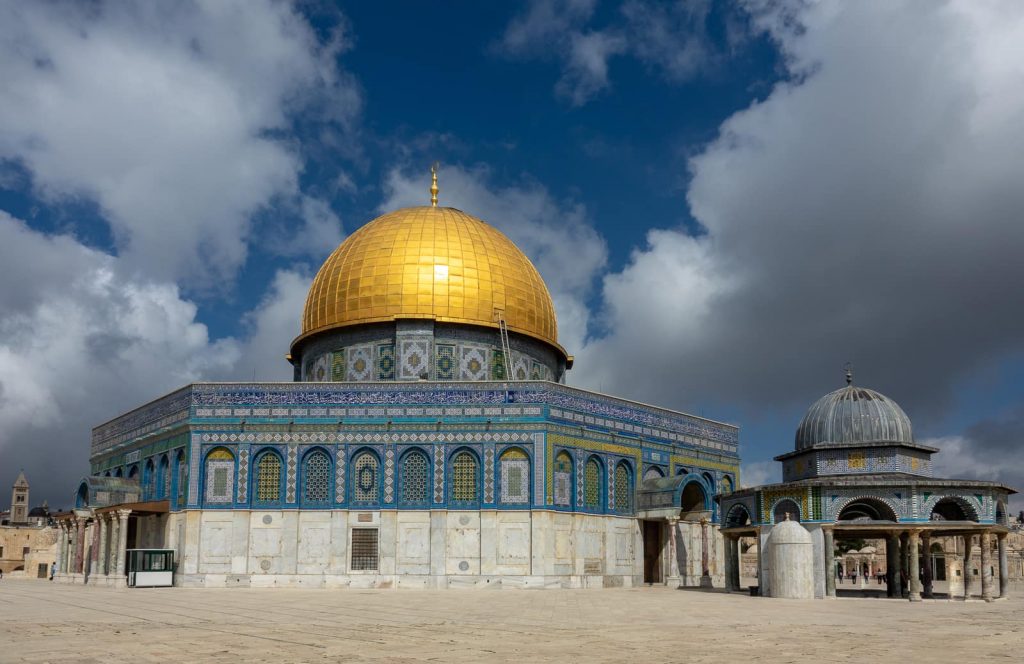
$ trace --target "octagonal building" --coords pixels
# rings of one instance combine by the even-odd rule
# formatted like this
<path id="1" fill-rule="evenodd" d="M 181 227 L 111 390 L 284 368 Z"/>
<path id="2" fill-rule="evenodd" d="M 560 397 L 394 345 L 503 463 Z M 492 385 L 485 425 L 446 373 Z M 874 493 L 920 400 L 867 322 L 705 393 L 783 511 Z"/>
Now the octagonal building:
<path id="1" fill-rule="evenodd" d="M 528 258 L 500 231 L 463 211 L 432 205 L 388 212 L 354 232 L 325 261 L 309 289 L 298 335 L 289 348 L 293 383 L 192 383 L 93 429 L 89 472 L 76 491 L 76 510 L 61 517 L 59 580 L 116 585 L 125 584 L 125 551 L 139 548 L 172 549 L 175 586 L 533 587 L 628 586 L 643 583 L 723 585 L 723 546 L 713 496 L 738 486 L 738 431 L 734 426 L 565 385 L 574 360 L 559 343 L 555 310 L 546 285 Z"/>

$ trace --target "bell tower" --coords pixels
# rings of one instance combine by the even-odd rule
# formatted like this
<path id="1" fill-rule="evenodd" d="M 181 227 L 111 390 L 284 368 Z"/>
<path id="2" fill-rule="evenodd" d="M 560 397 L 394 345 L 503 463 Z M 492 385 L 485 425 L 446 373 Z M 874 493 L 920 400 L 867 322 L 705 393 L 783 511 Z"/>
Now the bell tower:
<path id="1" fill-rule="evenodd" d="M 13 486 L 10 513 L 10 522 L 13 524 L 23 524 L 28 522 L 29 496 L 29 484 L 25 476 L 23 471 L 21 471 Z"/>

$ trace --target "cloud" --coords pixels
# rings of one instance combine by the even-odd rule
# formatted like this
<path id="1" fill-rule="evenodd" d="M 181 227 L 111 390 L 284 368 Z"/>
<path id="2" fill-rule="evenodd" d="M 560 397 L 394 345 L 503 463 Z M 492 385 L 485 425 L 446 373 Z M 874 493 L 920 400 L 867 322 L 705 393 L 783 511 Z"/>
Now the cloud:
<path id="1" fill-rule="evenodd" d="M 558 201 L 541 185 L 529 180 L 506 185 L 495 185 L 489 169 L 481 164 L 473 167 L 445 166 L 440 172 L 440 204 L 459 208 L 490 223 L 503 232 L 529 257 L 544 278 L 554 301 L 559 324 L 559 341 L 571 354 L 584 343 L 589 318 L 586 301 L 607 261 L 607 248 L 604 240 L 589 222 L 584 207 L 576 203 Z M 388 174 L 384 187 L 385 197 L 380 207 L 381 212 L 428 202 L 429 175 L 413 174 L 402 168 L 395 168 Z"/>
<path id="2" fill-rule="evenodd" d="M 735 7 L 726 8 L 721 39 L 714 39 L 709 21 L 712 4 L 702 0 L 688 0 L 671 3 L 629 0 L 620 6 L 620 17 L 601 29 L 588 28 L 594 16 L 595 3 L 552 0 L 533 0 L 526 11 L 512 19 L 493 49 L 505 57 L 523 59 L 555 57 L 562 63 L 562 73 L 555 86 L 556 95 L 567 100 L 574 106 L 581 106 L 611 87 L 608 71 L 610 61 L 614 56 L 629 55 L 645 63 L 674 83 L 681 83 L 716 70 L 749 36 L 750 26 L 746 14 Z"/>
<path id="3" fill-rule="evenodd" d="M 774 461 L 761 461 L 757 462 L 742 463 L 740 475 L 741 485 L 744 488 L 759 486 L 779 482 L 781 481 L 781 464 Z"/>
<path id="4" fill-rule="evenodd" d="M 218 379 L 226 380 L 289 381 L 293 378 L 292 367 L 284 358 L 293 339 L 300 334 L 303 309 L 312 278 L 307 272 L 300 269 L 278 270 L 260 304 L 243 318 L 245 337 L 240 349 L 240 358 L 233 369 Z"/>
<path id="5" fill-rule="evenodd" d="M 31 175 L 35 195 L 56 204 L 79 197 L 95 201 L 110 227 L 124 265 L 156 279 L 183 280 L 191 286 L 209 286 L 231 278 L 247 256 L 252 215 L 280 198 L 304 212 L 308 202 L 300 192 L 301 144 L 281 138 L 300 115 L 315 123 L 351 125 L 361 109 L 357 85 L 335 63 L 349 41 L 341 28 L 321 40 L 293 5 L 265 0 L 189 3 L 5 3 L 0 6 L 0 158 L 21 162 Z M 323 223 L 314 228 L 323 237 Z"/>
<path id="6" fill-rule="evenodd" d="M 841 365 L 849 359 L 855 363 L 855 380 L 888 393 L 908 410 L 920 432 L 941 416 L 952 398 L 951 385 L 1024 348 L 1024 321 L 1015 284 L 1024 283 L 1024 224 L 1019 222 L 1024 196 L 1019 180 L 1020 155 L 1024 153 L 1024 71 L 1018 45 L 1024 42 L 1024 7 L 1014 4 L 888 2 L 884 3 L 810 3 L 782 8 L 774 2 L 755 7 L 755 21 L 778 42 L 790 74 L 763 100 L 725 120 L 716 139 L 691 160 L 687 202 L 703 233 L 675 229 L 653 230 L 623 271 L 604 278 L 602 315 L 610 334 L 590 342 L 578 356 L 576 378 L 589 385 L 612 384 L 624 395 L 677 407 L 718 406 L 754 415 L 784 406 L 799 409 L 842 382 Z"/>
<path id="7" fill-rule="evenodd" d="M 239 344 L 232 339 L 211 341 L 206 326 L 196 320 L 197 306 L 181 297 L 176 285 L 127 276 L 119 259 L 85 247 L 68 236 L 47 236 L 30 229 L 22 222 L 0 211 L 0 262 L 14 278 L 0 281 L 0 456 L 23 465 L 37 494 L 55 501 L 71 493 L 78 478 L 87 472 L 90 428 L 103 420 L 190 381 L 215 376 L 231 369 L 239 359 Z M 1 470 L 4 480 L 13 481 L 17 469 L 13 463 L 4 463 Z"/>

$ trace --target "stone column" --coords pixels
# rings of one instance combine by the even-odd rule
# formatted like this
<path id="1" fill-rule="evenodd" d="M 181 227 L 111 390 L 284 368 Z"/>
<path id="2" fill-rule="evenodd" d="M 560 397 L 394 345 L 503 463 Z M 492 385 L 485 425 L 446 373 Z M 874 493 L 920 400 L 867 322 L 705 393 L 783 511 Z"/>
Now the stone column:
<path id="1" fill-rule="evenodd" d="M 990 533 L 986 531 L 982 533 L 980 537 L 981 557 L 982 597 L 987 603 L 993 601 L 993 581 L 991 555 L 992 542 Z"/>
<path id="2" fill-rule="evenodd" d="M 923 598 L 934 599 L 933 588 L 933 575 L 931 549 L 931 540 L 930 535 L 927 531 L 922 534 L 921 544 L 923 561 Z"/>
<path id="3" fill-rule="evenodd" d="M 75 521 L 76 527 L 75 540 L 76 544 L 75 553 L 75 564 L 73 572 L 76 574 L 80 574 L 84 573 L 84 557 L 85 535 L 85 519 L 76 517 Z"/>
<path id="4" fill-rule="evenodd" d="M 670 572 L 667 581 L 667 586 L 677 588 L 681 586 L 678 562 L 678 544 L 677 540 L 678 536 L 678 518 L 667 518 L 668 527 L 669 551 Z"/>
<path id="5" fill-rule="evenodd" d="M 99 523 L 99 540 L 97 574 L 104 575 L 109 575 L 109 570 L 107 556 L 107 546 L 108 530 L 107 526 L 108 518 L 107 514 L 98 515 Z"/>
<path id="6" fill-rule="evenodd" d="M 71 574 L 74 565 L 73 560 L 75 547 L 74 540 L 74 524 L 73 520 L 69 520 L 64 523 L 66 539 L 65 544 L 65 552 L 63 573 Z"/>
<path id="7" fill-rule="evenodd" d="M 899 597 L 903 596 L 903 580 L 900 571 L 900 565 L 903 558 L 900 552 L 900 546 L 899 533 L 894 533 L 889 536 L 889 541 L 886 545 L 886 555 L 889 559 L 887 573 L 886 577 L 889 583 L 889 589 L 886 593 L 891 597 Z"/>
<path id="8" fill-rule="evenodd" d="M 710 574 L 709 557 L 709 544 L 708 523 L 707 519 L 702 519 L 700 523 L 701 527 L 701 576 L 700 587 L 712 588 L 712 582 Z"/>
<path id="9" fill-rule="evenodd" d="M 733 573 L 734 573 L 733 552 L 736 547 L 736 541 L 731 535 L 725 534 L 723 538 L 725 549 L 724 561 L 725 569 L 725 579 L 727 592 L 733 592 L 738 590 L 738 584 L 734 584 Z"/>
<path id="10" fill-rule="evenodd" d="M 1007 533 L 1001 531 L 998 535 L 999 578 L 999 597 L 1004 599 L 1008 597 L 1009 583 L 1009 577 L 1007 547 L 1006 538 L 1007 540 Z"/>
<path id="11" fill-rule="evenodd" d="M 826 597 L 836 598 L 836 572 L 834 556 L 834 534 L 832 528 L 823 528 L 824 537 L 825 561 L 825 579 Z"/>
<path id="12" fill-rule="evenodd" d="M 90 555 L 89 576 L 99 574 L 99 553 L 101 537 L 100 519 L 98 515 L 93 518 L 91 543 L 90 550 Z"/>
<path id="13" fill-rule="evenodd" d="M 914 530 L 909 532 L 908 539 L 908 557 L 909 569 L 908 573 L 909 581 L 909 599 L 912 603 L 921 601 L 920 558 L 919 559 L 920 540 L 920 535 L 918 531 Z"/>
<path id="14" fill-rule="evenodd" d="M 131 510 L 124 509 L 117 511 L 119 521 L 118 534 L 118 542 L 117 563 L 115 584 L 122 587 L 126 585 L 126 556 L 127 540 L 128 520 Z"/>
<path id="15" fill-rule="evenodd" d="M 901 587 L 902 597 L 909 599 L 911 579 L 910 576 L 910 556 L 909 533 L 905 531 L 901 536 L 901 544 L 900 567 L 902 574 Z"/>
<path id="16" fill-rule="evenodd" d="M 972 566 L 972 558 L 973 534 L 965 534 L 964 538 L 963 576 L 964 578 L 964 599 L 970 599 L 972 592 L 973 581 Z"/>
<path id="17" fill-rule="evenodd" d="M 107 571 L 108 577 L 115 577 L 117 573 L 117 565 L 119 546 L 119 541 L 120 523 L 116 513 L 109 513 L 108 517 L 110 521 L 110 531 L 109 544 L 107 552 Z"/>
<path id="18" fill-rule="evenodd" d="M 57 552 L 57 572 L 61 574 L 65 571 L 65 567 L 68 563 L 68 528 L 63 522 L 56 523 L 60 539 L 60 546 Z"/>

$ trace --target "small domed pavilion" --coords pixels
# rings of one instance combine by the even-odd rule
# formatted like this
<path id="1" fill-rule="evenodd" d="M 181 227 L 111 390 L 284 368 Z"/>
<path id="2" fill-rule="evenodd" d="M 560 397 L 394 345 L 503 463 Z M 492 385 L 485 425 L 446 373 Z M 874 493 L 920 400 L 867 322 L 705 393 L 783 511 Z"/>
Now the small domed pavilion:
<path id="1" fill-rule="evenodd" d="M 932 538 L 961 537 L 967 560 L 976 540 L 982 553 L 981 588 L 977 589 L 967 575 L 959 585 L 965 598 L 978 591 L 985 600 L 1006 596 L 1008 588 L 1006 498 L 1017 491 L 996 482 L 934 478 L 931 456 L 940 450 L 915 442 L 910 418 L 895 401 L 876 391 L 854 385 L 848 370 L 847 385 L 820 398 L 808 410 L 797 427 L 794 451 L 774 457 L 782 464 L 782 483 L 748 488 L 719 496 L 726 546 L 727 588 L 739 589 L 739 537 L 758 537 L 759 555 L 759 595 L 775 596 L 770 582 L 780 571 L 770 569 L 769 536 L 775 524 L 791 518 L 811 533 L 814 551 L 815 597 L 836 597 L 834 539 L 883 539 L 886 543 L 886 590 L 890 597 L 906 596 L 912 601 L 933 597 L 931 557 L 920 553 L 929 551 Z M 998 541 L 998 587 L 993 578 L 993 539 Z"/>

